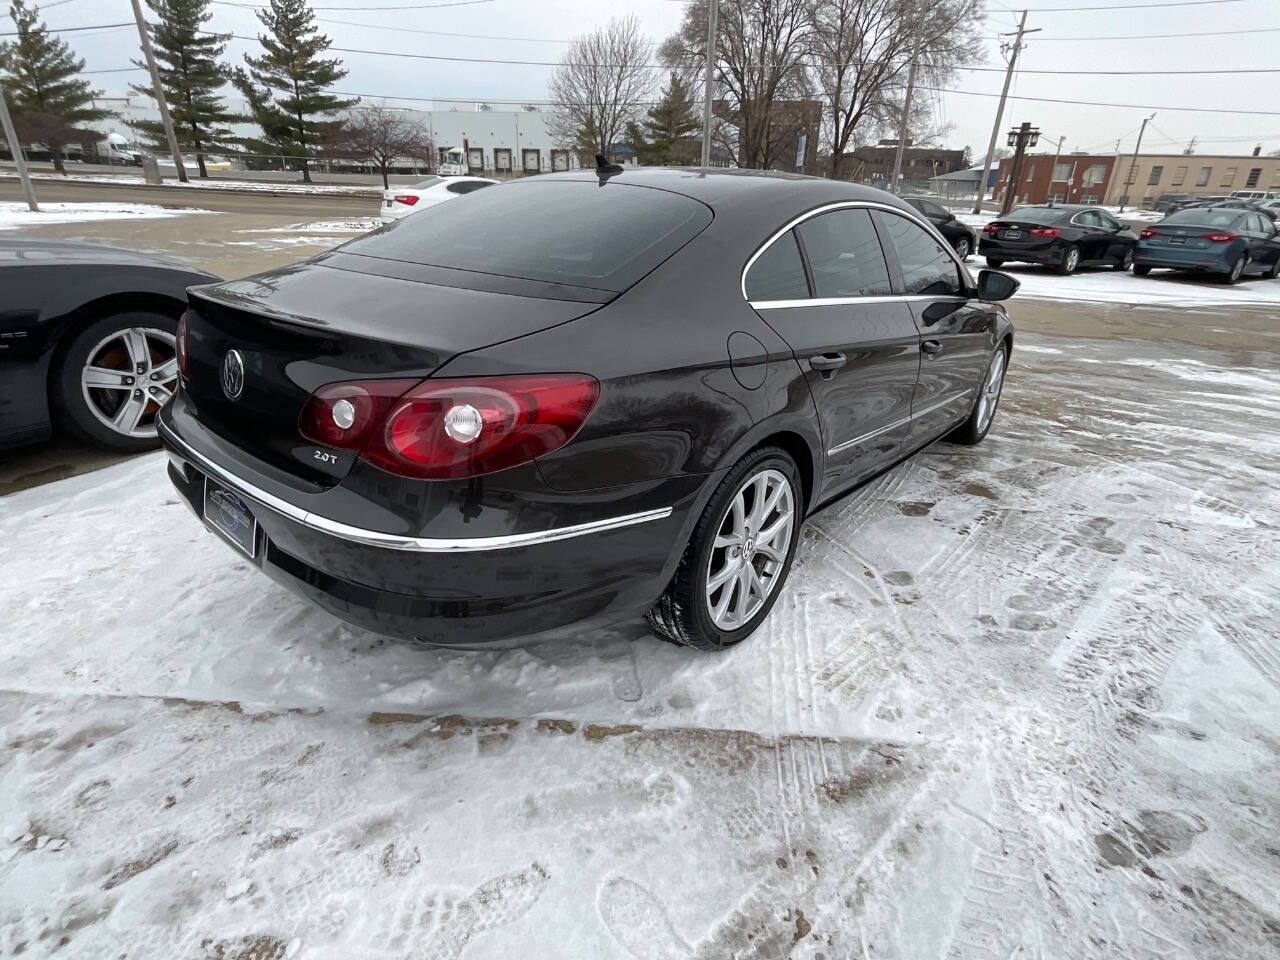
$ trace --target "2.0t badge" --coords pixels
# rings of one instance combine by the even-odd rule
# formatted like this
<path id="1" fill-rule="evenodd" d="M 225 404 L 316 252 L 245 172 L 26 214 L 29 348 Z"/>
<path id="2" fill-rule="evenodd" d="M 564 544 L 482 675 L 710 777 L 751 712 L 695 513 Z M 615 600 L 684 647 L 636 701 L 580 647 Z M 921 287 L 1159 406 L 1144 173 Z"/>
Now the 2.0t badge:
<path id="1" fill-rule="evenodd" d="M 244 389 L 245 373 L 243 359 L 238 350 L 232 349 L 225 356 L 221 368 L 221 388 L 228 399 L 235 400 L 239 398 Z"/>

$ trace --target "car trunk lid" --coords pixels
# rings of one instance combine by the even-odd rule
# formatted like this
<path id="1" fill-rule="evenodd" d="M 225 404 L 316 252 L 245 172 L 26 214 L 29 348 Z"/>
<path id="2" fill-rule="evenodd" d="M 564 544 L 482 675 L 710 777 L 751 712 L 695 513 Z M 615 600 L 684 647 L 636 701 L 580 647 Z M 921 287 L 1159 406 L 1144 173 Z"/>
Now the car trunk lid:
<path id="1" fill-rule="evenodd" d="M 199 421 L 250 454 L 310 483 L 335 484 L 351 467 L 353 456 L 326 450 L 304 439 L 298 428 L 298 417 L 309 395 L 323 385 L 340 381 L 385 378 L 417 381 L 428 377 L 456 355 L 582 317 L 600 306 L 599 300 L 548 299 L 545 290 L 500 292 L 384 274 L 421 272 L 407 265 L 374 261 L 351 268 L 311 262 L 263 276 L 190 289 L 187 334 L 188 374 L 184 389 Z M 243 374 L 238 385 L 233 371 L 224 385 L 223 368 L 233 350 Z M 500 278 L 491 278 L 488 286 L 501 286 Z M 458 277 L 436 278 L 459 283 Z"/>
<path id="2" fill-rule="evenodd" d="M 1141 239 L 1147 246 L 1181 248 L 1196 250 L 1208 250 L 1222 247 L 1222 242 L 1216 243 L 1207 238 L 1211 235 L 1224 235 L 1232 232 L 1224 228 L 1218 228 L 1186 224 L 1182 225 L 1167 225 L 1155 224 L 1144 229 Z"/>

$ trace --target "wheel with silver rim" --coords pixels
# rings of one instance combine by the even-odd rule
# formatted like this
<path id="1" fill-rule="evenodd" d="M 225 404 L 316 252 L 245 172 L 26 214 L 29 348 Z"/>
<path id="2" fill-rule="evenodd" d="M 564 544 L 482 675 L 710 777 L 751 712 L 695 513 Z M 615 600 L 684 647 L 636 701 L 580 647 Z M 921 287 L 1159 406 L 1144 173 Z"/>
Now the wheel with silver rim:
<path id="1" fill-rule="evenodd" d="M 705 601 L 713 623 L 725 632 L 736 630 L 748 624 L 760 610 L 777 585 L 786 559 L 795 517 L 795 503 L 789 479 L 777 470 L 769 469 L 752 475 L 734 495 L 716 533 L 708 560 Z"/>
<path id="2" fill-rule="evenodd" d="M 1078 269 L 1080 262 L 1080 251 L 1078 247 L 1073 244 L 1067 248 L 1063 256 L 1062 262 L 1058 269 L 1061 274 L 1066 275 L 1072 274 Z"/>
<path id="3" fill-rule="evenodd" d="M 671 583 L 647 617 L 652 628 L 665 639 L 706 650 L 720 650 L 736 644 L 751 634 L 762 622 L 782 590 L 794 553 L 804 509 L 803 490 L 795 463 L 784 450 L 766 446 L 747 455 L 724 476 L 703 509 Z"/>
<path id="4" fill-rule="evenodd" d="M 1242 277 L 1245 269 L 1247 259 L 1246 255 L 1241 254 L 1232 265 L 1228 274 L 1224 275 L 1223 282 L 1230 285 L 1238 283 Z"/>
<path id="5" fill-rule="evenodd" d="M 970 445 L 980 442 L 990 430 L 1001 397 L 1009 356 L 1007 341 L 998 346 L 993 354 L 979 386 L 970 415 L 967 420 L 946 438 L 953 442 Z"/>
<path id="6" fill-rule="evenodd" d="M 1120 272 L 1125 272 L 1132 268 L 1134 256 L 1132 249 L 1128 249 L 1118 263 L 1114 265 L 1114 269 Z"/>
<path id="7" fill-rule="evenodd" d="M 971 251 L 970 241 L 966 238 L 961 237 L 956 243 L 954 248 L 958 258 L 963 261 L 968 259 Z"/>
<path id="8" fill-rule="evenodd" d="M 76 333 L 63 355 L 57 372 L 55 401 L 66 425 L 90 441 L 125 452 L 149 449 L 158 445 L 156 416 L 177 389 L 176 319 L 165 315 L 140 312 L 103 317 Z"/>

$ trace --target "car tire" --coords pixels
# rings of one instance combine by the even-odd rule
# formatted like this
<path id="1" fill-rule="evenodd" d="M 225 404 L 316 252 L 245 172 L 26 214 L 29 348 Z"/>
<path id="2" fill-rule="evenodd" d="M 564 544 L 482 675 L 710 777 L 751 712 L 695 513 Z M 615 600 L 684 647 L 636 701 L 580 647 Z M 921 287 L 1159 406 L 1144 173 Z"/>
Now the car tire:
<path id="1" fill-rule="evenodd" d="M 1233 263 L 1229 271 L 1225 274 L 1220 275 L 1221 282 L 1227 285 L 1232 285 L 1236 284 L 1243 278 L 1248 262 L 1248 258 L 1246 254 L 1242 254 Z"/>
<path id="2" fill-rule="evenodd" d="M 1266 278 L 1271 279 L 1275 279 L 1280 278 L 1280 255 L 1278 255 L 1271 267 L 1265 274 Z"/>
<path id="3" fill-rule="evenodd" d="M 962 261 L 968 260 L 971 252 L 971 246 L 970 241 L 966 238 L 962 237 L 957 240 L 954 245 L 954 249 L 958 258 Z"/>
<path id="4" fill-rule="evenodd" d="M 949 441 L 964 445 L 975 445 L 983 440 L 991 428 L 1002 392 L 1009 356 L 1009 344 L 1007 340 L 999 345 L 988 364 L 968 418 L 945 438 Z"/>
<path id="5" fill-rule="evenodd" d="M 1136 264 L 1132 267 L 1132 271 L 1135 276 L 1144 277 L 1150 274 L 1152 268 L 1148 265 L 1142 265 Z"/>
<path id="6" fill-rule="evenodd" d="M 1079 267 L 1080 259 L 1080 251 L 1078 246 L 1071 244 L 1066 249 L 1063 254 L 1062 261 L 1055 269 L 1060 275 L 1070 275 L 1076 272 Z"/>
<path id="7" fill-rule="evenodd" d="M 84 440 L 119 452 L 134 453 L 159 447 L 154 416 L 176 387 L 176 316 L 146 311 L 137 311 L 103 316 L 74 333 L 61 354 L 51 376 L 51 400 L 59 423 Z M 109 423 L 114 410 L 130 421 L 114 427 Z M 93 387 L 94 370 L 99 382 L 113 381 L 112 387 Z M 138 417 L 132 416 L 141 406 Z"/>
<path id="8" fill-rule="evenodd" d="M 1133 265 L 1133 250 L 1129 249 L 1118 263 L 1114 264 L 1113 267 L 1117 272 L 1127 272 Z"/>
<path id="9" fill-rule="evenodd" d="M 986 262 L 987 266 L 993 269 L 998 269 L 1004 266 L 1005 260 L 997 258 L 987 257 Z"/>
<path id="10" fill-rule="evenodd" d="M 727 472 L 704 508 L 669 586 L 646 616 L 649 624 L 662 639 L 706 651 L 722 651 L 745 640 L 764 620 L 783 588 L 794 556 L 804 512 L 803 492 L 798 468 L 790 456 L 780 448 L 769 446 L 752 451 Z M 753 537 L 782 521 L 789 516 L 785 529 L 779 528 L 768 545 L 772 558 Z M 757 504 L 764 507 L 776 493 L 778 501 L 765 517 L 754 517 L 760 525 L 754 530 L 749 528 Z M 726 578 L 709 590 L 713 570 Z M 755 572 L 750 578 L 732 572 L 749 568 Z M 764 586 L 764 598 L 756 598 L 756 586 Z M 741 523 L 734 502 L 741 500 Z M 741 533 L 745 529 L 745 549 L 732 543 L 744 544 Z"/>

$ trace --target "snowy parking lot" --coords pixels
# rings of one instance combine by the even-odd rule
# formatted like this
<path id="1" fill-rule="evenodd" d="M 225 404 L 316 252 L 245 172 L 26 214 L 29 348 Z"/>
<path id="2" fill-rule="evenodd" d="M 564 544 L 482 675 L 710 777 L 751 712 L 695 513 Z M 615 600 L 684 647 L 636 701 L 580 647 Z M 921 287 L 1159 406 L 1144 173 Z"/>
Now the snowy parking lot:
<path id="1" fill-rule="evenodd" d="M 787 590 L 755 637 L 719 657 L 665 645 L 637 625 L 507 652 L 446 652 L 393 643 L 346 626 L 283 591 L 236 557 L 177 501 L 158 453 L 0 499 L 0 648 L 5 666 L 0 705 L 0 954 L 89 958 L 719 958 L 1163 958 L 1274 958 L 1280 949 L 1280 389 L 1274 351 L 1020 333 L 993 434 L 976 449 L 937 444 L 809 520 Z"/>

